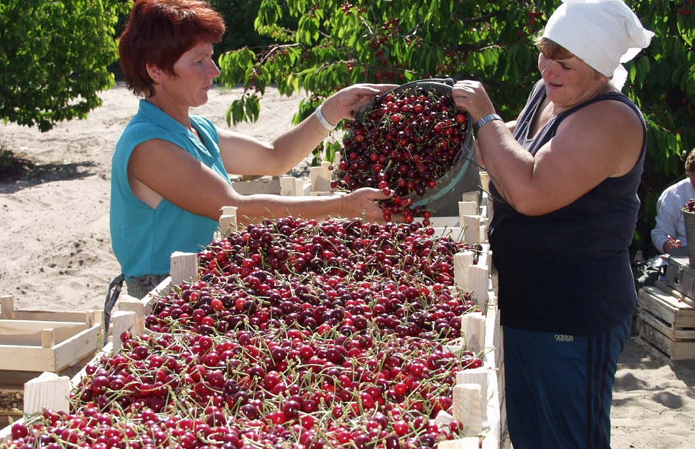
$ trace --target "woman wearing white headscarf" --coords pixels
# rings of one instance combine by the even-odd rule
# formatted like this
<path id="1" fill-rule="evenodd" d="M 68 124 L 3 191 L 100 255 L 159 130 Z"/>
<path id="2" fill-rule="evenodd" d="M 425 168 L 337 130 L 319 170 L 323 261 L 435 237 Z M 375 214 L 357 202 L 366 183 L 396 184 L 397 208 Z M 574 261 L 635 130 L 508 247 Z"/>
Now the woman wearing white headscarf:
<path id="1" fill-rule="evenodd" d="M 478 156 L 490 175 L 494 210 L 490 231 L 493 260 L 499 274 L 499 302 L 504 335 L 505 379 L 509 434 L 515 449 L 534 448 L 609 448 L 611 394 L 618 359 L 628 336 L 636 298 L 628 250 L 632 240 L 639 207 L 638 191 L 646 149 L 646 124 L 637 106 L 620 92 L 627 74 L 621 65 L 649 45 L 653 33 L 644 29 L 635 14 L 620 0 L 565 0 L 548 21 L 538 45 L 540 52 L 538 66 L 541 76 L 517 121 L 505 124 L 496 112 L 482 84 L 470 80 L 458 83 L 452 93 L 458 106 L 468 111 L 475 121 Z"/>

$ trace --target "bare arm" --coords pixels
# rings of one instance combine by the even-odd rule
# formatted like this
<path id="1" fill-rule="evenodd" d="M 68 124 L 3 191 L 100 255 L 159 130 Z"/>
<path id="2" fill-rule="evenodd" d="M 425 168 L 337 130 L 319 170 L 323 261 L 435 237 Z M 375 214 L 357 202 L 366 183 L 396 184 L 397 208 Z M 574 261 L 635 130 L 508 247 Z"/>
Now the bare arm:
<path id="1" fill-rule="evenodd" d="M 224 163 L 230 173 L 245 175 L 280 175 L 292 169 L 326 138 L 328 131 L 319 122 L 313 113 L 300 124 L 291 128 L 275 139 L 271 144 L 237 133 L 225 130 L 219 130 L 220 140 L 220 149 Z M 358 84 L 342 90 L 327 99 L 322 106 L 322 110 L 327 120 L 334 125 L 345 119 L 350 117 L 354 109 L 371 101 L 375 96 L 396 86 L 384 84 Z"/>
<path id="2" fill-rule="evenodd" d="M 486 168 L 484 158 L 483 160 L 483 155 L 479 146 L 477 138 L 474 142 L 476 152 L 476 156 L 479 166 L 484 169 Z M 514 121 L 509 121 L 505 123 L 506 126 L 510 133 L 513 133 L 516 127 L 517 120 L 512 120 Z"/>
<path id="3" fill-rule="evenodd" d="M 346 196 L 310 197 L 287 197 L 276 195 L 239 195 L 222 177 L 177 146 L 169 142 L 156 139 L 142 143 L 134 150 L 129 163 L 129 180 L 135 194 L 155 209 L 162 197 L 192 213 L 218 220 L 223 206 L 235 206 L 241 224 L 260 220 L 259 219 L 291 215 L 299 217 L 320 219 L 331 216 L 363 217 L 370 221 L 383 221 L 383 213 L 374 200 L 387 198 L 378 189 L 361 189 Z"/>
<path id="4" fill-rule="evenodd" d="M 607 178 L 625 174 L 630 171 L 638 159 L 642 143 L 642 131 L 640 122 L 633 112 L 624 104 L 612 101 L 596 102 L 577 112 L 564 121 L 553 138 L 533 156 L 517 143 L 507 126 L 499 121 L 490 122 L 479 131 L 477 137 L 482 157 L 496 185 L 509 203 L 519 212 L 528 215 L 542 215 L 561 208 L 571 203 Z M 475 120 L 495 110 L 480 83 L 476 83 L 454 97 L 459 106 L 469 111 Z"/>

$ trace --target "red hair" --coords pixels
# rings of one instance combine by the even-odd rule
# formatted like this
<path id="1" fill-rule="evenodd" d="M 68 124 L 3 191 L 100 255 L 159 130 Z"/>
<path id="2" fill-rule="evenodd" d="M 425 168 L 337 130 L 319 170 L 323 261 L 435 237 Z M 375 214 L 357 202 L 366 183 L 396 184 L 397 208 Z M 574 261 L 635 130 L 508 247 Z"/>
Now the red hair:
<path id="1" fill-rule="evenodd" d="M 557 43 L 547 38 L 541 37 L 536 42 L 536 46 L 541 53 L 548 59 L 557 60 L 569 59 L 575 55 L 564 47 Z M 597 79 L 603 75 L 594 68 L 594 78 Z M 582 59 L 577 57 L 578 59 Z"/>
<path id="2" fill-rule="evenodd" d="M 174 70 L 174 65 L 181 55 L 200 43 L 219 43 L 225 31 L 224 19 L 204 0 L 136 0 L 125 29 L 121 35 L 119 43 L 120 64 L 127 87 L 137 95 L 144 94 L 149 97 L 154 94 L 154 82 L 147 72 L 147 64 L 155 66 L 171 76 L 177 76 Z"/>

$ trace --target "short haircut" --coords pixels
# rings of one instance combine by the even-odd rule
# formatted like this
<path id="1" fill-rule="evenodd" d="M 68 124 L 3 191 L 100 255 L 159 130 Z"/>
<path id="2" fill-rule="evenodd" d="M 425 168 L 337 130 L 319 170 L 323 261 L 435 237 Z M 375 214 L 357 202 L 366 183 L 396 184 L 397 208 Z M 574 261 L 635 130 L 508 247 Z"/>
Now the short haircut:
<path id="1" fill-rule="evenodd" d="M 693 148 L 688 154 L 685 161 L 685 168 L 686 172 L 690 174 L 691 173 L 695 174 L 695 148 Z"/>
<path id="2" fill-rule="evenodd" d="M 547 59 L 558 60 L 568 59 L 572 57 L 577 57 L 574 54 L 561 45 L 547 38 L 539 37 L 536 41 L 536 46 L 538 49 Z M 595 78 L 599 78 L 602 74 L 592 67 L 595 73 L 594 74 Z M 578 56 L 577 58 L 581 60 Z"/>
<path id="3" fill-rule="evenodd" d="M 547 58 L 555 60 L 559 60 L 571 58 L 575 55 L 565 48 L 559 44 L 549 39 L 545 38 L 539 38 L 536 43 L 538 50 Z"/>
<path id="4" fill-rule="evenodd" d="M 219 43 L 225 33 L 225 24 L 223 18 L 204 0 L 136 0 L 125 29 L 121 35 L 119 43 L 120 64 L 127 87 L 137 95 L 150 96 L 154 94 L 154 83 L 147 71 L 147 65 L 153 65 L 172 76 L 177 76 L 174 70 L 174 65 L 181 55 L 200 43 Z"/>

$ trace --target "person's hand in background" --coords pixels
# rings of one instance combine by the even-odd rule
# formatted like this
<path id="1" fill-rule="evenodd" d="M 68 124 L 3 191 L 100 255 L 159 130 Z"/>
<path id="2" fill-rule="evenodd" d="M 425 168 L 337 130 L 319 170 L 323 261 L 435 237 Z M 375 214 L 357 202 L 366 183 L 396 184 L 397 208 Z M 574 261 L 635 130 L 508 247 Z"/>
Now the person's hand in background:
<path id="1" fill-rule="evenodd" d="M 664 244 L 663 247 L 663 252 L 666 253 L 670 253 L 673 249 L 680 248 L 681 248 L 682 244 L 680 239 L 675 239 L 671 236 L 669 234 L 668 239 Z"/>

